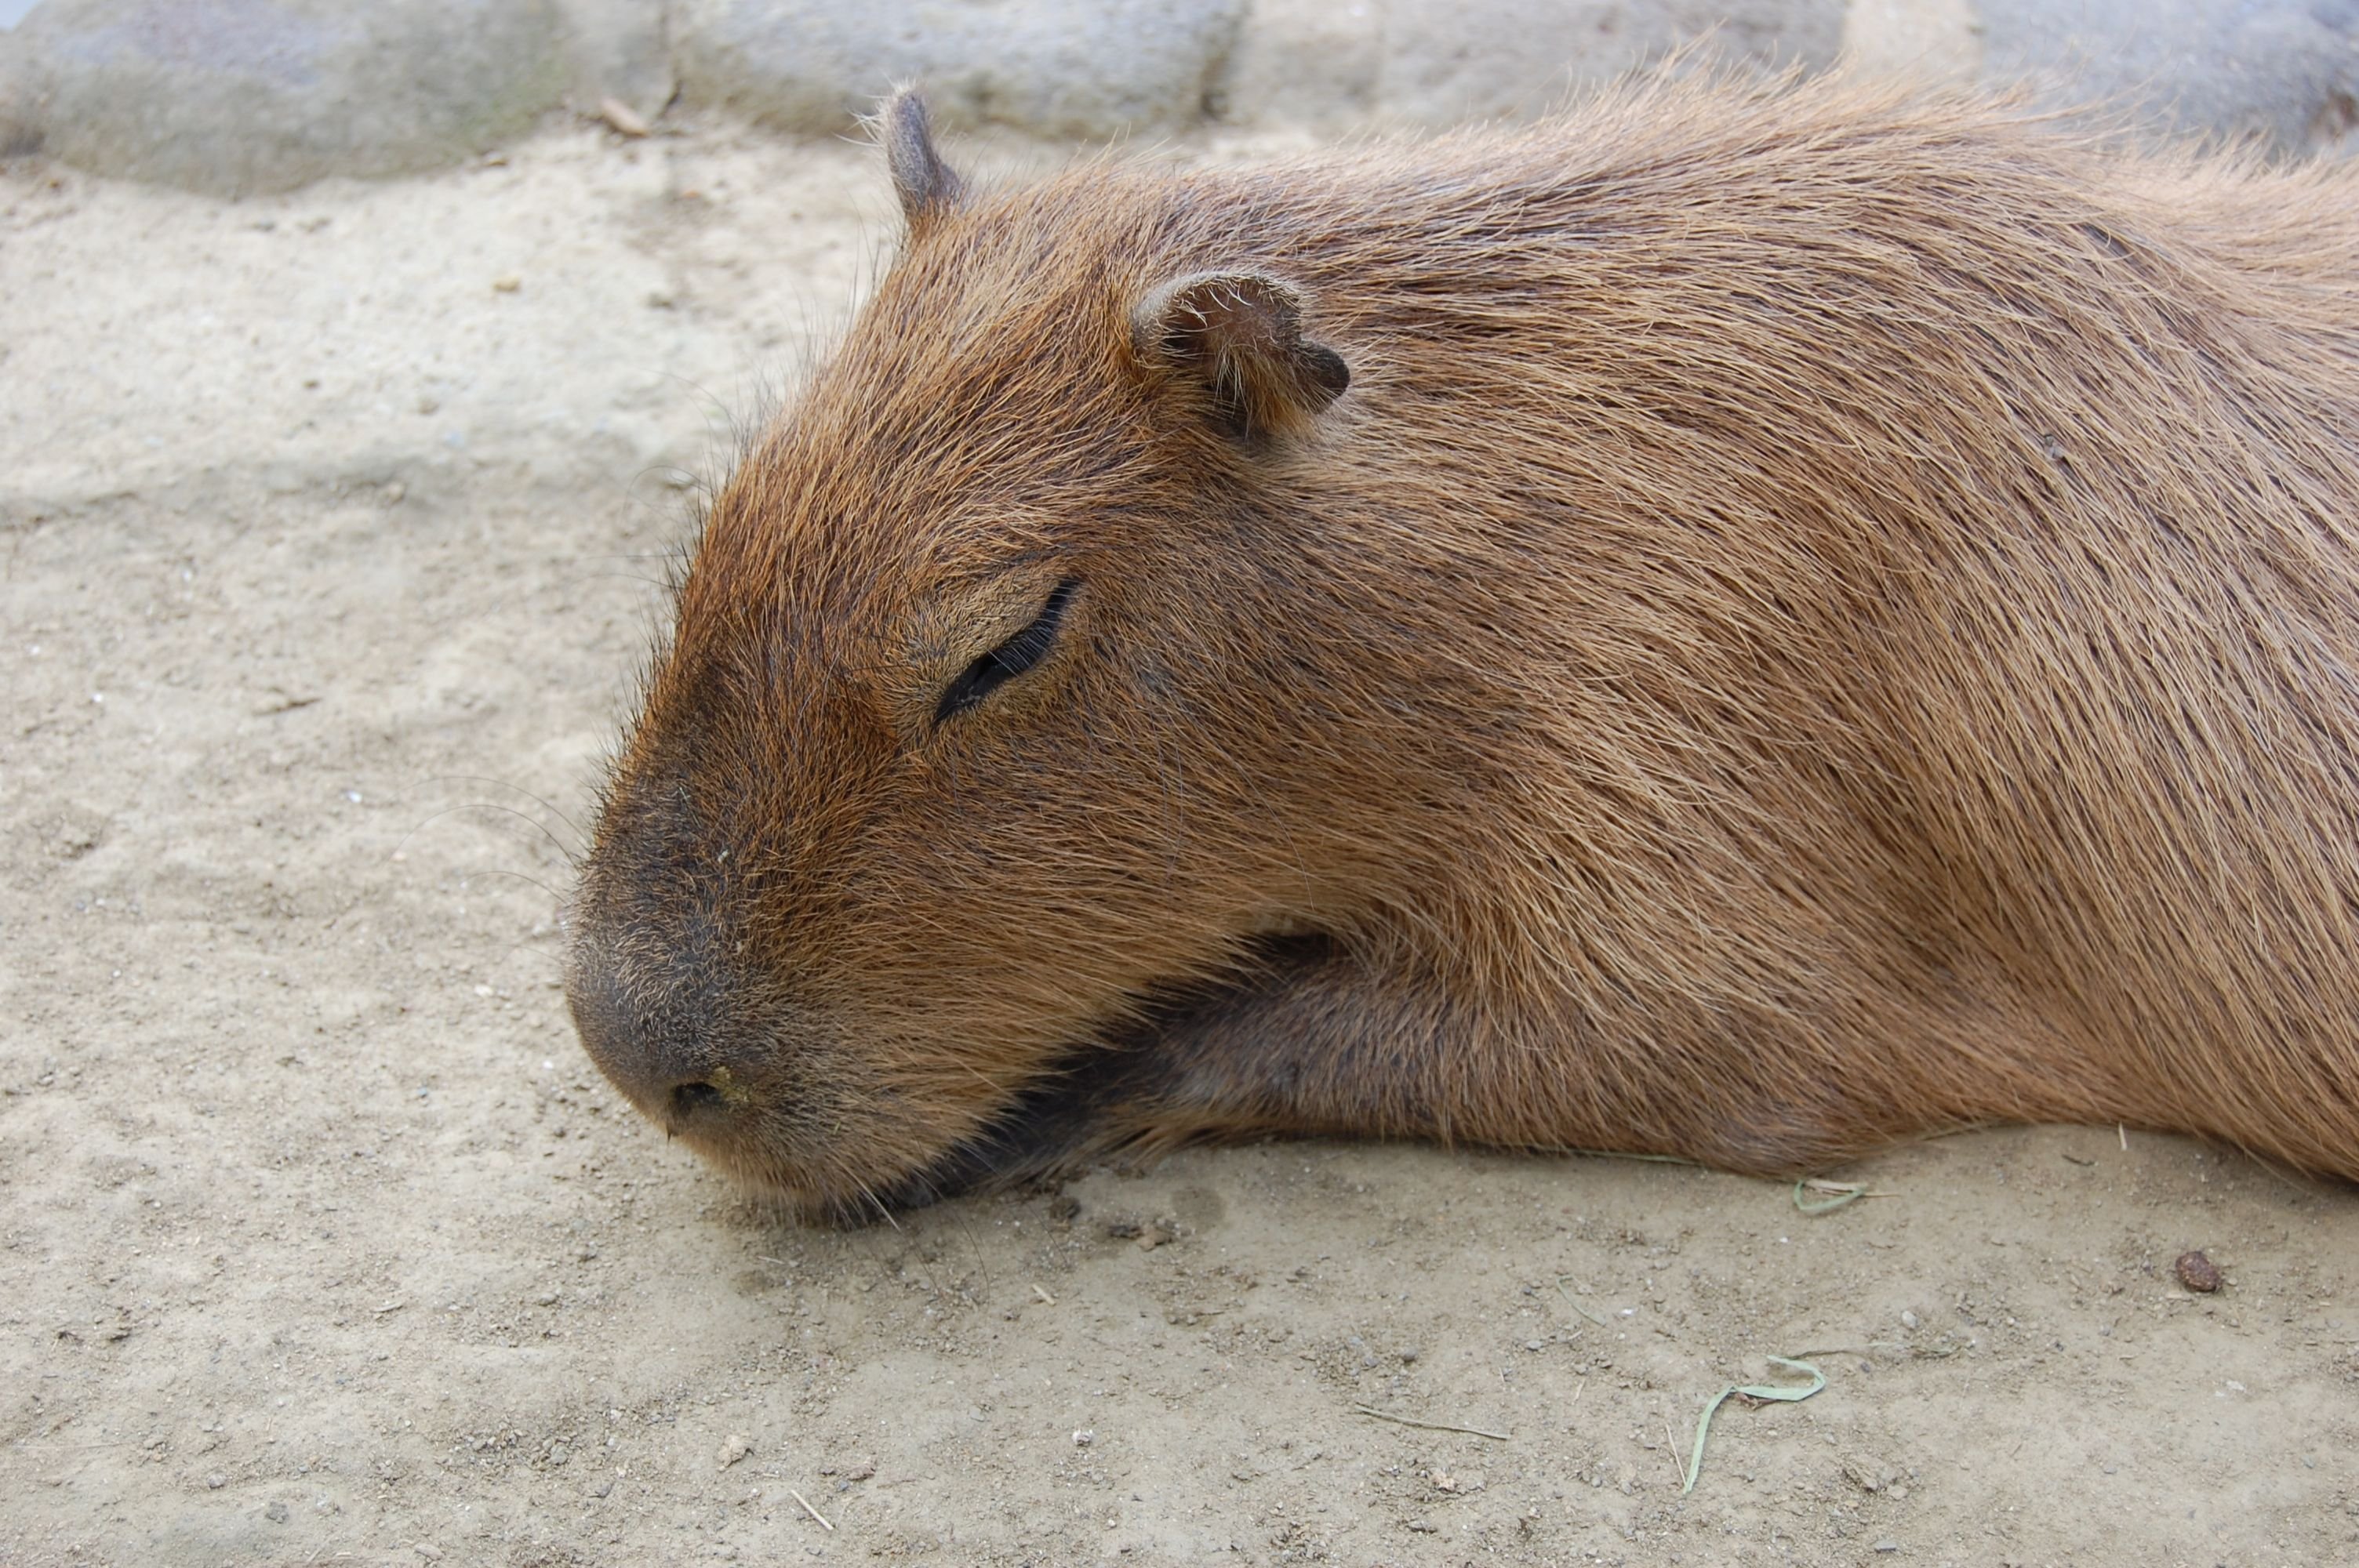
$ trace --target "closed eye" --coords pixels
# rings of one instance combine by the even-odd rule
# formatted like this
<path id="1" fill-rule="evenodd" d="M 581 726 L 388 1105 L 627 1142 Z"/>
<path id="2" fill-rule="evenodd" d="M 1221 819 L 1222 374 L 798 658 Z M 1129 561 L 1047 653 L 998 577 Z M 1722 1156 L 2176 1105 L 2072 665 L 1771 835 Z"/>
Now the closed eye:
<path id="1" fill-rule="evenodd" d="M 1080 584 L 1077 579 L 1067 579 L 1057 585 L 1037 618 L 1007 641 L 974 660 L 945 688 L 936 708 L 935 720 L 939 724 L 978 705 L 995 688 L 1035 666 L 1053 647 L 1063 615 Z"/>

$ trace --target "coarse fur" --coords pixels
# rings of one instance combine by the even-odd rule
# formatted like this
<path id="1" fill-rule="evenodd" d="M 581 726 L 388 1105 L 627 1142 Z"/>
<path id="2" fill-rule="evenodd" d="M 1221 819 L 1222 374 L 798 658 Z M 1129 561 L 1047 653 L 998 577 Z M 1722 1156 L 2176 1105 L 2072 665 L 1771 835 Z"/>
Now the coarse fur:
<path id="1" fill-rule="evenodd" d="M 606 801 L 577 901 L 570 993 L 586 1045 L 637 1104 L 739 1175 L 835 1213 L 1198 1138 L 1329 1132 L 1673 1154 L 1742 1172 L 1799 1173 L 1918 1132 L 2004 1119 L 2114 1122 L 2204 1134 L 2305 1170 L 2359 1178 L 2359 168 L 2125 155 L 2001 103 L 1829 81 L 1769 89 L 1690 79 L 1635 83 L 1539 126 L 1364 146 L 1240 172 L 1098 158 L 1027 189 L 978 189 L 949 172 L 906 95 L 885 116 L 909 226 L 901 254 L 837 352 L 718 492 Z"/>

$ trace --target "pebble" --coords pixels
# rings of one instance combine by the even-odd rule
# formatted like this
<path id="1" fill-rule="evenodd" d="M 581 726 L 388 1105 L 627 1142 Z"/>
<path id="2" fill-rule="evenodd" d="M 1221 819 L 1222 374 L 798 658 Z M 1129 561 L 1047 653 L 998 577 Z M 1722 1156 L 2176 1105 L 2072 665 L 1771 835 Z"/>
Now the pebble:
<path id="1" fill-rule="evenodd" d="M 1904 1310 L 1899 1316 L 1904 1328 L 1914 1330 L 1919 1326 L 1919 1319 L 1912 1310 Z"/>
<path id="2" fill-rule="evenodd" d="M 219 1490 L 226 1485 L 227 1477 L 223 1473 L 215 1472 L 208 1475 L 205 1479 L 205 1485 L 210 1489 Z"/>
<path id="3" fill-rule="evenodd" d="M 752 1444 L 748 1436 L 742 1433 L 732 1433 L 723 1443 L 716 1456 L 718 1468 L 724 1470 L 742 1460 L 751 1452 Z"/>
<path id="4" fill-rule="evenodd" d="M 599 108 L 599 115 L 614 130 L 625 137 L 639 138 L 647 136 L 651 132 L 648 123 L 626 104 L 613 97 L 602 99 Z"/>
<path id="5" fill-rule="evenodd" d="M 2213 1293 L 2221 1289 L 2224 1281 L 2218 1268 L 2201 1249 L 2184 1252 L 2176 1260 L 2175 1270 L 2179 1280 L 2187 1290 L 2200 1293 Z"/>

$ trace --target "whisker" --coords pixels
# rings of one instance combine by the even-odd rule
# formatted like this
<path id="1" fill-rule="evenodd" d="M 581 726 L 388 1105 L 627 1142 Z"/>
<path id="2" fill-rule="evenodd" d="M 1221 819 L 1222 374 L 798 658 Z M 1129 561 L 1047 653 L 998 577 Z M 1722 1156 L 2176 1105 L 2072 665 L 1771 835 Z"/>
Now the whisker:
<path id="1" fill-rule="evenodd" d="M 547 893 L 561 906 L 566 901 L 565 895 L 543 881 L 527 874 L 494 867 L 462 869 L 454 873 L 463 880 L 471 877 L 486 876 L 506 877 L 525 882 Z"/>
<path id="2" fill-rule="evenodd" d="M 507 781 L 482 775 L 456 774 L 431 776 L 428 782 L 439 784 L 465 783 L 511 790 L 533 801 L 550 813 L 573 830 L 578 838 L 587 839 L 588 836 L 577 822 L 545 797 Z"/>
<path id="3" fill-rule="evenodd" d="M 473 802 L 438 810 L 418 823 L 396 844 L 393 853 L 402 853 L 416 836 L 440 819 L 466 811 L 485 810 L 502 813 L 531 825 L 547 838 L 570 866 L 579 866 L 579 858 L 543 823 L 527 814 L 499 803 Z"/>

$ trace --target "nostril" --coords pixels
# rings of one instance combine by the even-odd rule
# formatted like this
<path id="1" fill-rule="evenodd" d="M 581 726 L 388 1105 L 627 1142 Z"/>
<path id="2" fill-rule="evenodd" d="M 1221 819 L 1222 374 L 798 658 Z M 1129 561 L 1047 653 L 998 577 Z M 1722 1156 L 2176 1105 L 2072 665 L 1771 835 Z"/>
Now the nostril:
<path id="1" fill-rule="evenodd" d="M 718 1086 L 700 1080 L 679 1084 L 671 1090 L 671 1106 L 676 1116 L 686 1117 L 710 1113 L 720 1108 L 724 1102 L 724 1097 Z"/>

